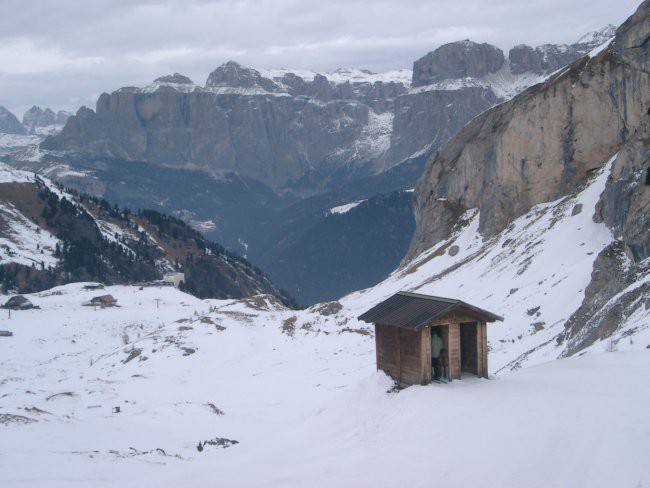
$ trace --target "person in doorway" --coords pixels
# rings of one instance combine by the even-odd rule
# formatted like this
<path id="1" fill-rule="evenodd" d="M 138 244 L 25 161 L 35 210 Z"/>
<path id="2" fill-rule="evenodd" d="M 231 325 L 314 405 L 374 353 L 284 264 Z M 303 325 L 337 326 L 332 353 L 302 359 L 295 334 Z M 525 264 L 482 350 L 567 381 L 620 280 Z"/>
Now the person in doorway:
<path id="1" fill-rule="evenodd" d="M 431 361 L 434 375 L 433 379 L 436 381 L 440 381 L 440 360 L 441 352 L 444 346 L 444 344 L 438 333 L 438 331 L 434 328 L 432 328 L 431 337 Z"/>

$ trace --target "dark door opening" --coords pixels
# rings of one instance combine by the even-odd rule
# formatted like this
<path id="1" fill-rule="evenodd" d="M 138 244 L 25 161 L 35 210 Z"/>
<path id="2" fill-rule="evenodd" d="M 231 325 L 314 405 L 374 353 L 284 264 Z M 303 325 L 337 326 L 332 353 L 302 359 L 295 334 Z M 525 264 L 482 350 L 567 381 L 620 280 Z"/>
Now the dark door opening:
<path id="1" fill-rule="evenodd" d="M 460 340 L 461 372 L 466 372 L 476 374 L 478 377 L 479 371 L 479 360 L 477 334 L 477 322 L 460 323 Z"/>

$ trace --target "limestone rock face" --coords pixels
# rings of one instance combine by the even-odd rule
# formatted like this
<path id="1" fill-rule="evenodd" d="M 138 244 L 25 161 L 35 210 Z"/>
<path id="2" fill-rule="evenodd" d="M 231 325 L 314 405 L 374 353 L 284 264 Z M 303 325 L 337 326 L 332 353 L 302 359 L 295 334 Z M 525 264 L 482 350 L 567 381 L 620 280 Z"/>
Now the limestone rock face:
<path id="1" fill-rule="evenodd" d="M 602 29 L 585 34 L 576 43 L 569 45 L 561 45 L 547 44 L 533 48 L 524 44 L 513 47 L 508 53 L 511 74 L 520 74 L 529 72 L 539 74 L 549 74 L 569 64 L 588 53 L 593 49 L 612 38 L 616 31 L 615 26 L 609 25 Z"/>
<path id="2" fill-rule="evenodd" d="M 260 73 L 256 70 L 244 67 L 234 61 L 230 61 L 219 67 L 210 74 L 206 82 L 206 87 L 211 88 L 227 87 L 236 88 L 249 88 L 247 89 L 258 88 L 270 92 L 278 91 L 278 88 L 272 80 L 262 77 Z"/>
<path id="3" fill-rule="evenodd" d="M 468 87 L 457 90 L 434 90 L 417 93 L 412 93 L 399 97 L 395 101 L 395 113 L 390 147 L 381 160 L 387 167 L 407 158 L 420 148 L 427 147 L 432 151 L 446 142 L 454 135 L 470 120 L 475 116 L 496 104 L 498 100 L 496 96 L 490 89 L 481 87 Z"/>
<path id="4" fill-rule="evenodd" d="M 612 334 L 639 306 L 650 307 L 648 282 L 642 278 L 650 272 L 650 111 L 650 1 L 646 0 L 618 30 L 614 41 L 603 50 L 575 61 L 568 69 L 476 118 L 428 161 L 423 175 L 416 188 L 416 230 L 409 254 L 412 258 L 449 236 L 460 215 L 472 207 L 480 210 L 479 231 L 486 237 L 496 234 L 536 204 L 553 201 L 570 194 L 584 184 L 592 172 L 611 161 L 611 171 L 593 218 L 609 227 L 616 238 L 595 260 L 590 285 L 586 288 L 582 306 L 565 322 L 565 332 L 557 337 L 558 344 L 566 341 L 565 354 L 571 355 Z"/>
<path id="5" fill-rule="evenodd" d="M 647 62 L 647 47 L 641 41 L 650 30 L 647 20 L 621 28 L 614 44 L 594 58 L 585 57 L 575 62 L 568 70 L 555 76 L 542 85 L 531 88 L 509 102 L 500 105 L 473 120 L 429 162 L 417 188 L 416 219 L 418 225 L 410 255 L 423 251 L 450 231 L 437 223 L 447 221 L 451 207 L 481 208 L 480 231 L 488 235 L 500 231 L 514 218 L 521 215 L 533 205 L 558 198 L 572 191 L 585 181 L 591 170 L 600 167 L 627 142 L 633 132 L 639 128 L 650 105 L 650 79 L 644 67 Z M 647 8 L 645 2 L 639 10 L 644 12 Z"/>
<path id="6" fill-rule="evenodd" d="M 262 77 L 254 70 L 243 70 L 233 62 L 210 74 L 206 88 L 189 92 L 171 89 L 157 89 L 152 92 L 135 89 L 125 89 L 99 96 L 95 112 L 85 108 L 72 117 L 59 135 L 47 139 L 41 144 L 44 149 L 74 151 L 91 155 L 95 154 L 130 161 L 146 161 L 174 168 L 197 169 L 216 175 L 232 172 L 254 178 L 277 190 L 292 181 L 298 180 L 315 167 L 327 164 L 335 166 L 342 163 L 330 156 L 338 148 L 351 146 L 368 123 L 369 106 L 351 101 L 336 100 L 325 104 L 298 97 L 276 96 L 267 92 L 278 87 L 273 81 Z M 313 89 L 322 98 L 330 97 L 325 78 Z M 251 97 L 247 90 L 265 90 Z"/>
<path id="7" fill-rule="evenodd" d="M 520 74 L 528 72 L 539 74 L 543 73 L 541 60 L 539 54 L 531 47 L 523 44 L 514 47 L 509 51 L 510 71 L 514 74 Z"/>
<path id="8" fill-rule="evenodd" d="M 458 79 L 468 77 L 479 77 L 496 72 L 501 68 L 504 62 L 504 56 L 501 50 L 486 43 L 480 44 L 466 40 L 444 45 L 414 62 L 412 86 L 416 87 L 426 85 L 446 79 Z"/>

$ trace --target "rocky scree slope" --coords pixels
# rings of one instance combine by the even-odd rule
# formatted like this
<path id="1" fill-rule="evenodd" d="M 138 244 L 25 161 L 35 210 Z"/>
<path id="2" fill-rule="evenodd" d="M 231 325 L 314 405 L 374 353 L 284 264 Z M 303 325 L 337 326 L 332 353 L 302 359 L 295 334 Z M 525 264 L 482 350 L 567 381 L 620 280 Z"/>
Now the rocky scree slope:
<path id="1" fill-rule="evenodd" d="M 480 209 L 479 230 L 484 237 L 496 235 L 537 204 L 556 200 L 570 194 L 586 182 L 591 174 L 612 158 L 613 166 L 593 219 L 607 224 L 617 240 L 601 252 L 594 264 L 591 284 L 587 287 L 582 307 L 565 323 L 566 331 L 557 341 L 569 341 L 568 355 L 612 332 L 626 315 L 633 312 L 629 305 L 648 295 L 648 283 L 644 281 L 649 267 L 650 191 L 648 176 L 648 130 L 650 107 L 649 43 L 650 37 L 650 2 L 645 1 L 617 31 L 616 37 L 609 45 L 578 60 L 545 82 L 476 118 L 430 159 L 416 189 L 416 230 L 408 257 L 412 258 L 451 235 L 459 217 L 469 209 Z"/>

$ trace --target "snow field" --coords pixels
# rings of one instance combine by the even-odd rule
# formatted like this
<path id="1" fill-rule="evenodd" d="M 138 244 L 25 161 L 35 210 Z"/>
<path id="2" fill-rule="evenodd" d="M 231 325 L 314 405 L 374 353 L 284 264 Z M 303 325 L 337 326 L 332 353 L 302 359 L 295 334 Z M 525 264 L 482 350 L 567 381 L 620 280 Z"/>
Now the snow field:
<path id="1" fill-rule="evenodd" d="M 0 343 L 4 375 L 0 385 L 0 418 L 17 414 L 38 422 L 0 424 L 0 459 L 7 468 L 0 471 L 2 486 L 232 486 L 393 486 L 397 485 L 462 487 L 478 483 L 500 487 L 635 486 L 650 482 L 650 468 L 645 461 L 650 439 L 645 407 L 650 399 L 650 352 L 644 350 L 595 354 L 561 360 L 484 380 L 471 377 L 445 385 L 416 386 L 395 393 L 391 379 L 375 369 L 373 336 L 342 330 L 357 326 L 343 311 L 329 316 L 281 309 L 264 299 L 251 302 L 199 300 L 169 288 L 112 287 L 91 293 L 76 283 L 29 297 L 43 309 L 13 313 L 11 319 L 2 316 L 0 327 L 16 334 Z M 79 305 L 100 292 L 118 297 L 119 308 L 97 309 Z M 219 438 L 239 441 L 226 449 L 207 445 L 202 453 L 196 449 L 198 442 Z M 142 353 L 127 362 L 133 349 Z"/>

